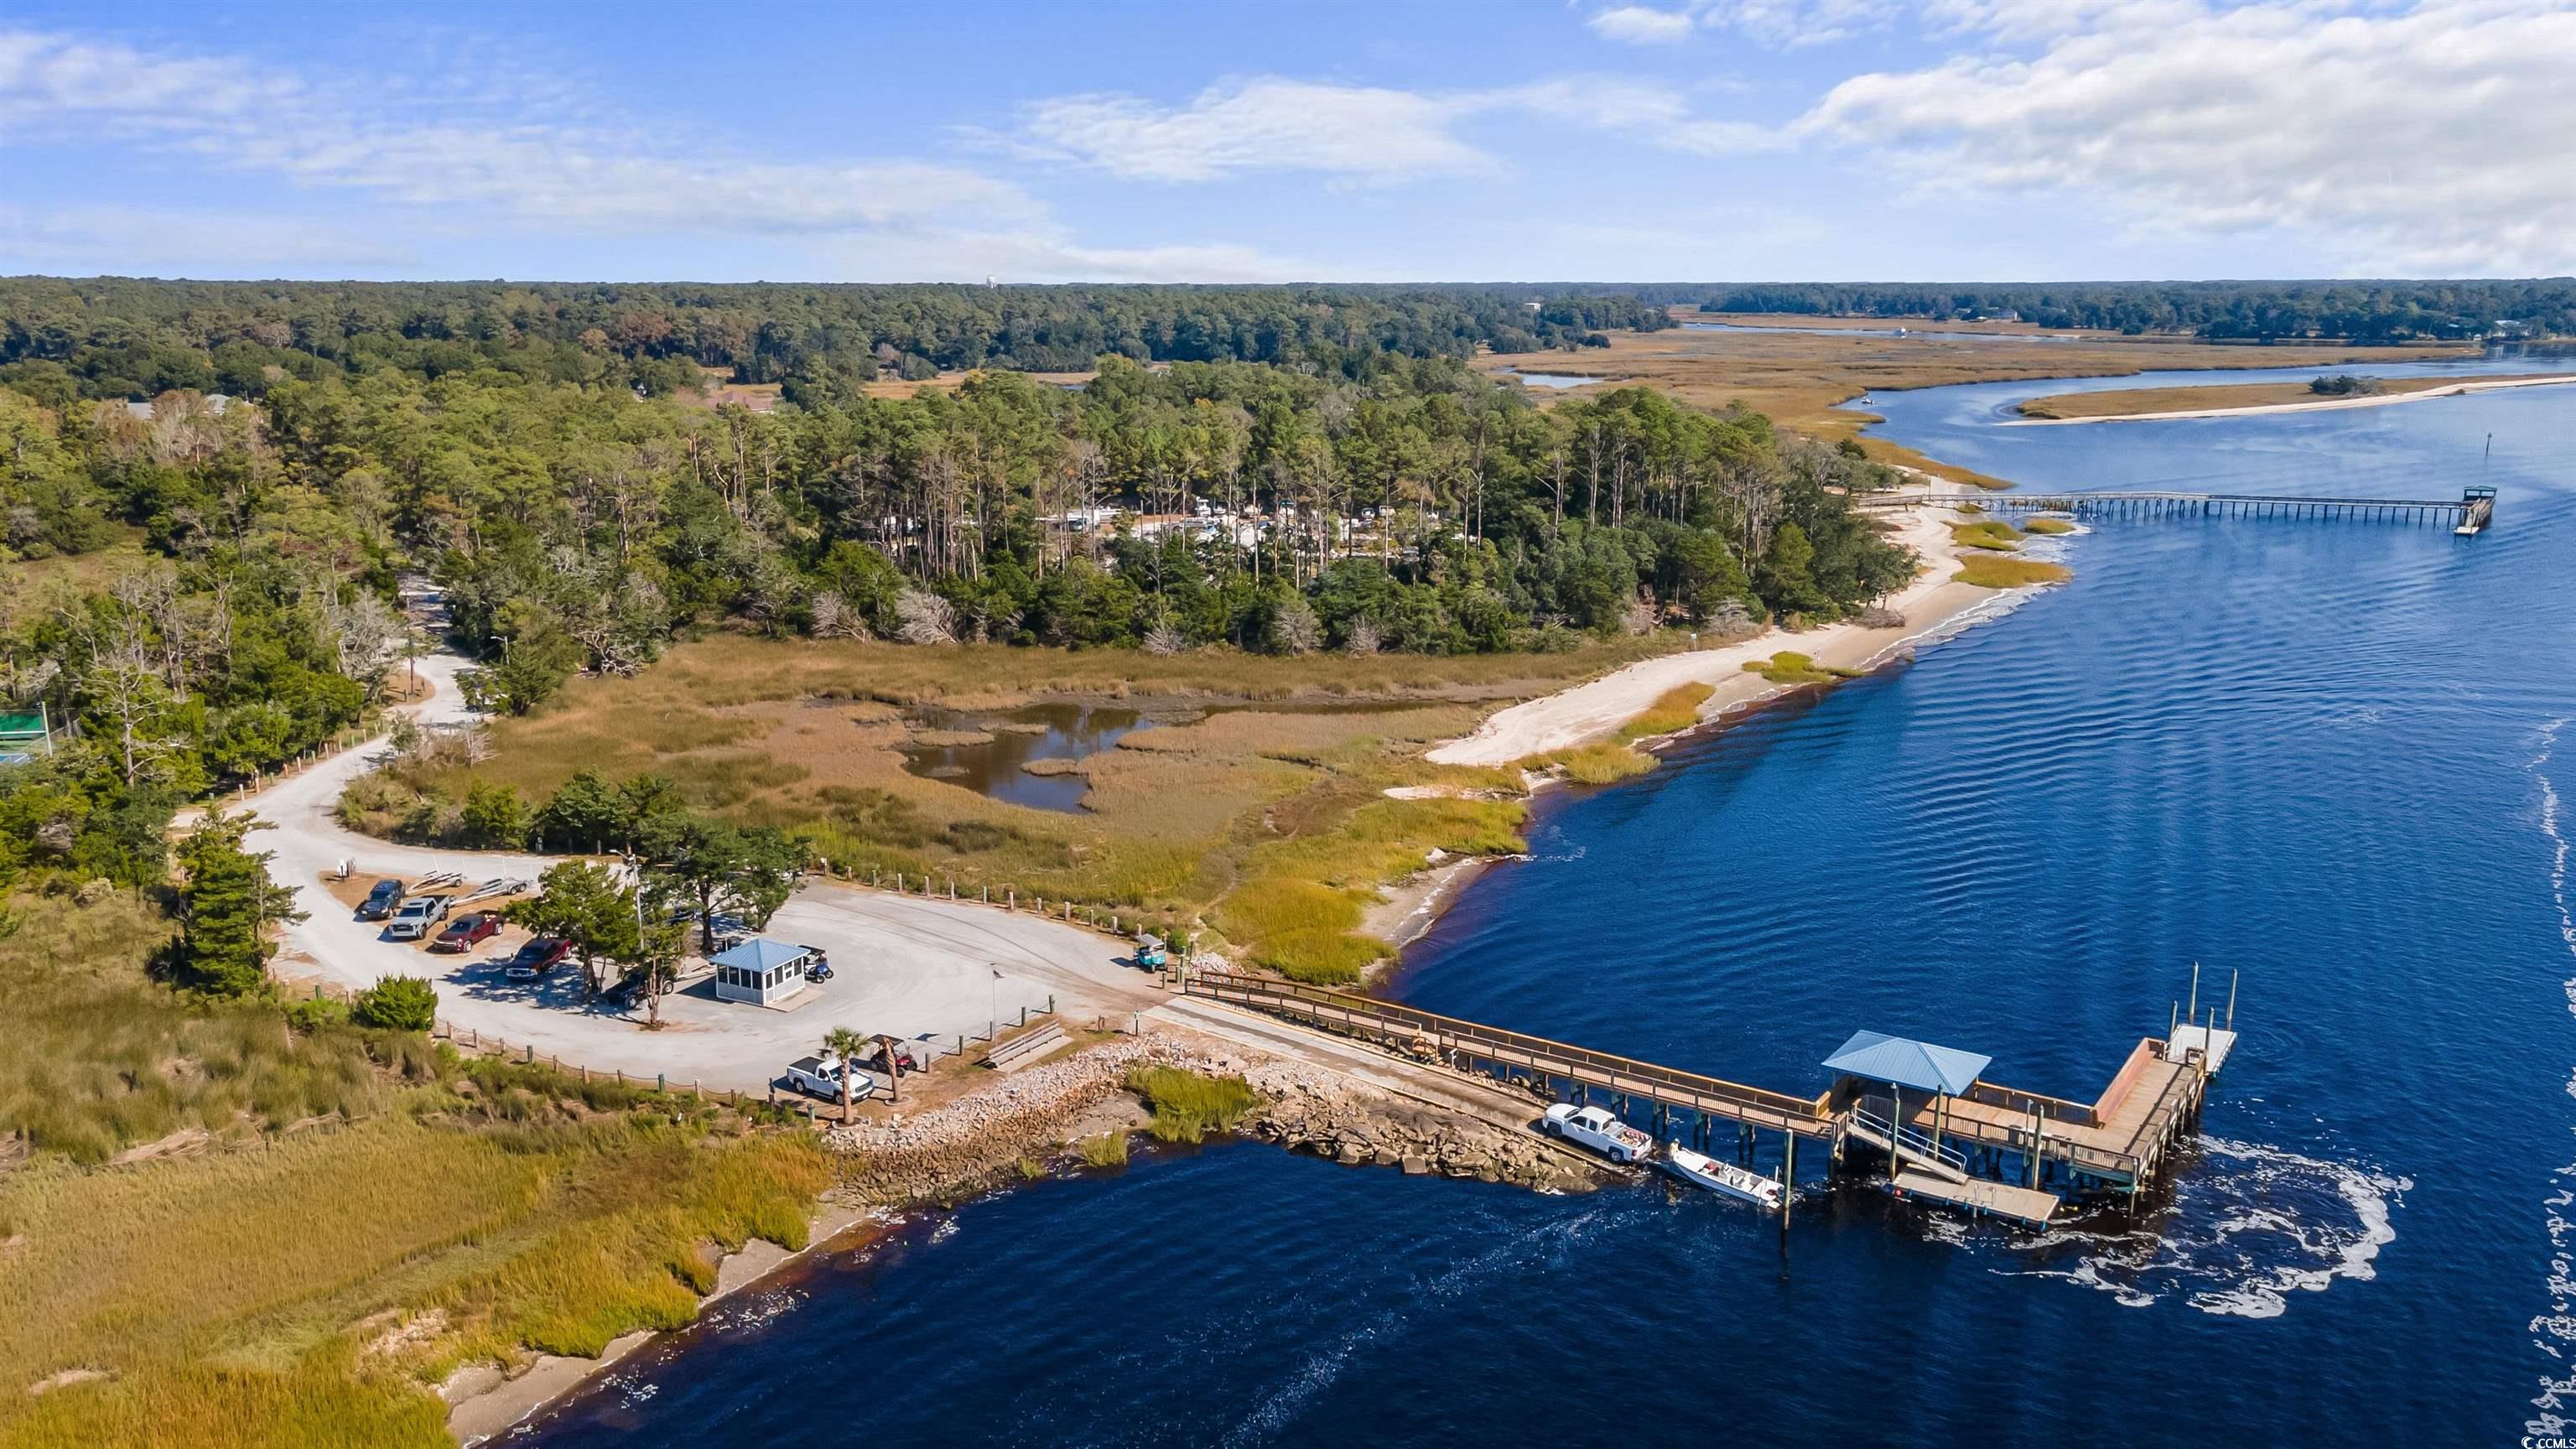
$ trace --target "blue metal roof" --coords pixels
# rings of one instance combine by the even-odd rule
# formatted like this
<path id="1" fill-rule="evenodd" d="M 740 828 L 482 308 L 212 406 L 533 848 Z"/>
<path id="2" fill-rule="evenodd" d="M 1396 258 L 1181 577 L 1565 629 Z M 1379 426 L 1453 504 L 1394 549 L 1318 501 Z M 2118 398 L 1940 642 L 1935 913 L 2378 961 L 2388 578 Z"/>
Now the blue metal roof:
<path id="1" fill-rule="evenodd" d="M 1967 1090 L 1991 1062 L 1991 1057 L 1870 1031 L 1858 1031 L 1823 1063 L 1829 1069 L 1878 1081 L 1955 1095 Z"/>
<path id="2" fill-rule="evenodd" d="M 711 964 L 761 972 L 791 963 L 812 954 L 811 948 L 762 938 L 752 938 L 711 958 Z"/>

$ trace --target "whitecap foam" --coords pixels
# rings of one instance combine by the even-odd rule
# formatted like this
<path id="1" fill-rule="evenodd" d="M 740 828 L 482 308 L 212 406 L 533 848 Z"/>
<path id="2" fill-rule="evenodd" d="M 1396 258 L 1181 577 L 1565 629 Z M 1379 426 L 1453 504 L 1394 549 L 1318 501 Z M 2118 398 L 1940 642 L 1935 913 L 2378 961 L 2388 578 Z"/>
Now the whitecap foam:
<path id="1" fill-rule="evenodd" d="M 2201 1159 L 2176 1181 L 2173 1206 L 2154 1223 L 2118 1233 L 2062 1227 L 2012 1247 L 2029 1265 L 1993 1268 L 2000 1275 L 2046 1277 L 2113 1294 L 2123 1306 L 2146 1307 L 2170 1295 L 2199 1312 L 2266 1319 L 2284 1314 L 2296 1293 L 2324 1291 L 2338 1280 L 2365 1281 L 2375 1276 L 2374 1259 L 2395 1236 L 2392 1211 L 2413 1182 L 2369 1167 L 2325 1160 L 2278 1148 L 2205 1136 L 2196 1139 Z"/>
<path id="2" fill-rule="evenodd" d="M 2555 1173 L 2556 1192 L 2543 1200 L 2545 1229 L 2553 1247 L 2545 1286 L 2550 1305 L 2527 1323 L 2535 1348 L 2564 1364 L 2567 1345 L 2576 1344 L 2576 1273 L 2571 1273 L 2570 1222 L 2563 1210 L 2576 1201 L 2576 1163 Z M 2538 825 L 2549 848 L 2547 879 L 2562 944 L 2576 958 L 2576 912 L 2571 912 L 2567 890 L 2569 843 L 2561 826 L 2563 806 L 2548 770 L 2565 718 L 2544 722 L 2529 740 L 2535 752 L 2526 767 L 2539 786 Z M 2525 1427 L 2535 1436 L 2563 1435 L 2570 1422 L 2557 1411 L 2569 1396 L 2576 1396 L 2576 1375 L 2558 1379 L 2543 1373 L 2533 1404 L 2538 1413 Z M 2562 992 L 2571 1015 L 2576 1015 L 2576 976 L 2562 981 Z M 2576 1073 L 2563 1086 L 2570 1097 L 2576 1099 Z"/>

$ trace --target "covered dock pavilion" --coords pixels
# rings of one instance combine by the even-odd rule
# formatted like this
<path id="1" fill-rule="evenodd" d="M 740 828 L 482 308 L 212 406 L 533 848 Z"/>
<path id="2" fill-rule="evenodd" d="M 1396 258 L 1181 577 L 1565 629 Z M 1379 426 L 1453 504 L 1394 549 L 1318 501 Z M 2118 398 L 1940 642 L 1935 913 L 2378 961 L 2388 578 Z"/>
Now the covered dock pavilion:
<path id="1" fill-rule="evenodd" d="M 1862 1029 L 1824 1060 L 1824 1066 L 1838 1074 L 1831 1100 L 1850 1103 L 1849 1134 L 1887 1151 L 1889 1191 L 1900 1197 L 1920 1197 L 2033 1225 L 2045 1225 L 2063 1201 L 2054 1194 L 1970 1175 L 1968 1157 L 1947 1142 L 1955 1105 L 1975 1093 L 1992 1057 L 1928 1042 Z M 1908 1089 L 1924 1094 L 1909 1112 Z"/>

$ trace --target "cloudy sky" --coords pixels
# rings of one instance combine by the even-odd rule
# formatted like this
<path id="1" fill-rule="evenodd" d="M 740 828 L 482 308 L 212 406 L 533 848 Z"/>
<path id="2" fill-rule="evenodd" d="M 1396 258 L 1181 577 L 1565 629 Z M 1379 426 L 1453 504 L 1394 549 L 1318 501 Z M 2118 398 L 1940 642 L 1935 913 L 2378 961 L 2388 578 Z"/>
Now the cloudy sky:
<path id="1" fill-rule="evenodd" d="M 254 277 L 806 280 L 2010 279 L 2568 274 L 2576 260 L 2576 0 L 2256 0 L 1721 0 L 1204 4 L 685 5 L 658 1 L 325 5 L 17 0 L 0 10 L 0 271 Z"/>

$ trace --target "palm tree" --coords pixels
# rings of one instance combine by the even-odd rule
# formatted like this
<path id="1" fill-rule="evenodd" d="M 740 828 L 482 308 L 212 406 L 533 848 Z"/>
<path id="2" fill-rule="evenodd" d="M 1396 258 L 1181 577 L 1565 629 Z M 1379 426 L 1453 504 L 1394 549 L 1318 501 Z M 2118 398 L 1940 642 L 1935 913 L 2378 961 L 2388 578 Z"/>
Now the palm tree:
<path id="1" fill-rule="evenodd" d="M 854 1059 L 865 1046 L 865 1037 L 848 1027 L 835 1027 L 828 1032 L 823 1043 L 825 1050 L 838 1059 L 842 1115 L 844 1123 L 851 1119 L 853 1104 L 852 1076 Z"/>
<path id="2" fill-rule="evenodd" d="M 882 1050 L 888 1075 L 891 1102 L 900 1104 L 900 1077 L 904 1067 L 903 1058 L 898 1054 L 902 1044 L 892 1035 L 879 1034 L 870 1039 Z"/>

